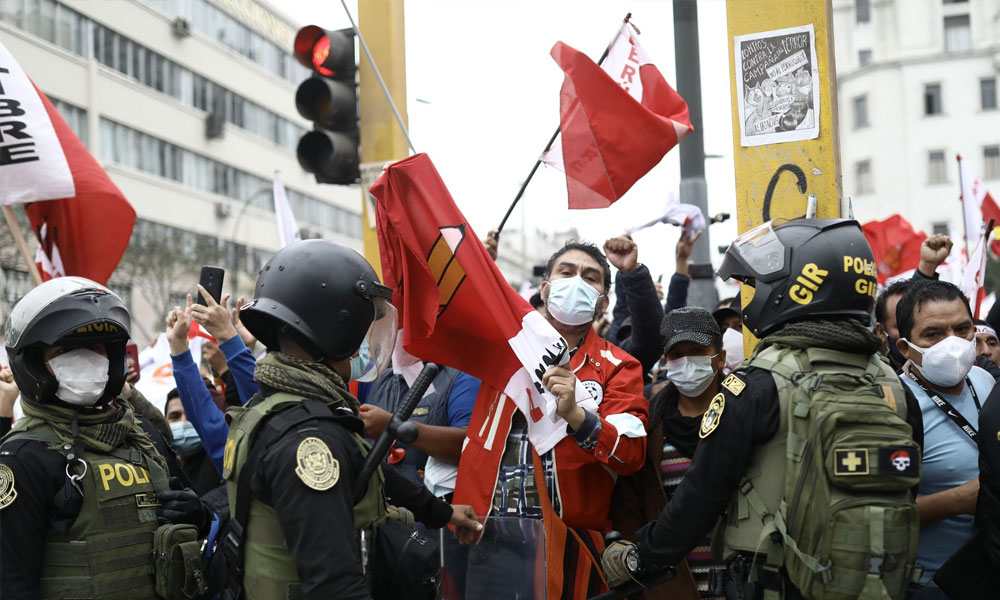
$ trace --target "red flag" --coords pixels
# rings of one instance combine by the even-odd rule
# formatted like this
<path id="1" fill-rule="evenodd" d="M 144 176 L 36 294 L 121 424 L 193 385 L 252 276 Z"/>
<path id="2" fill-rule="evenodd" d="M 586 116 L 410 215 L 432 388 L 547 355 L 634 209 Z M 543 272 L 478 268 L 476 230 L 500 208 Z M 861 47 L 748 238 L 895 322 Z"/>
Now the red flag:
<path id="1" fill-rule="evenodd" d="M 920 259 L 920 249 L 923 242 L 927 237 L 923 232 L 915 231 L 911 224 L 896 213 L 883 221 L 872 221 L 861 226 L 866 238 L 873 251 L 877 267 L 877 275 L 879 283 L 883 283 L 889 278 L 918 267 Z"/>
<path id="2" fill-rule="evenodd" d="M 561 92 L 562 165 L 548 154 L 542 159 L 566 172 L 570 208 L 605 208 L 619 199 L 692 129 L 685 101 L 671 87 L 641 49 L 633 32 L 626 25 L 612 46 L 612 53 L 622 56 L 623 64 L 616 74 L 610 75 L 582 53 L 558 41 L 550 53 L 566 75 Z"/>
<path id="3" fill-rule="evenodd" d="M 529 418 L 528 435 L 539 452 L 545 452 L 565 436 L 565 421 L 544 416 L 555 415 L 555 399 L 541 384 L 541 377 L 549 366 L 564 364 L 569 358 L 565 340 L 507 282 L 456 205 L 429 158 L 422 153 L 390 165 L 370 190 L 376 198 L 377 232 L 385 283 L 394 288 L 393 303 L 400 314 L 403 348 L 412 355 L 462 370 L 482 380 L 486 384 L 507 394 Z M 578 402 L 590 398 L 586 389 L 578 385 Z"/>
<path id="4" fill-rule="evenodd" d="M 81 276 L 105 284 L 118 264 L 128 245 L 136 218 L 135 211 L 119 189 L 90 153 L 44 94 L 38 89 L 38 94 L 52 123 L 72 174 L 76 190 L 75 197 L 26 204 L 26 212 L 37 236 L 43 225 L 47 225 L 48 233 L 58 245 L 66 275 Z"/>

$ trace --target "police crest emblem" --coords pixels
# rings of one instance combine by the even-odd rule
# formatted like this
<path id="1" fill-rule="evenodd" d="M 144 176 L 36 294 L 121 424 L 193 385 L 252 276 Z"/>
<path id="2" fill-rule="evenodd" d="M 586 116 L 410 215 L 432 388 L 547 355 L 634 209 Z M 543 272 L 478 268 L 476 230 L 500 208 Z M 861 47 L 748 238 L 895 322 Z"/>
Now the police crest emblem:
<path id="1" fill-rule="evenodd" d="M 315 437 L 309 437 L 301 441 L 297 449 L 296 461 L 297 465 L 295 470 L 296 474 L 304 484 L 313 489 L 320 491 L 324 491 L 333 487 L 339 481 L 339 461 L 335 459 L 325 442 Z"/>
<path id="2" fill-rule="evenodd" d="M 0 510 L 4 509 L 15 501 L 17 494 L 14 484 L 15 484 L 13 472 L 7 465 L 0 464 Z"/>
<path id="3" fill-rule="evenodd" d="M 708 408 L 704 414 L 702 420 L 699 430 L 699 437 L 703 439 L 712 433 L 717 427 L 719 423 L 725 407 L 725 398 L 723 394 L 719 392 L 712 400 Z"/>

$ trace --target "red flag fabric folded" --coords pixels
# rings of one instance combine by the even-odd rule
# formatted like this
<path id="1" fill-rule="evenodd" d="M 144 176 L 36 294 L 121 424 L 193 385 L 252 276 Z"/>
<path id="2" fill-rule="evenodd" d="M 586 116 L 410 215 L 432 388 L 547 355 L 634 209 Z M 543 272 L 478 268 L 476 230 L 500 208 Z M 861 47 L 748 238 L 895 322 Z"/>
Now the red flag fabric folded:
<path id="1" fill-rule="evenodd" d="M 44 94 L 38 89 L 38 94 L 53 125 L 73 177 L 76 193 L 74 197 L 31 203 L 26 206 L 26 211 L 37 237 L 45 224 L 54 244 L 58 244 L 65 274 L 80 276 L 105 284 L 117 266 L 129 243 L 136 218 L 136 212 L 119 189 L 90 153 Z"/>
<path id="2" fill-rule="evenodd" d="M 0 112 L 7 127 L 0 139 L 0 205 L 23 203 L 34 231 L 43 247 L 41 262 L 55 264 L 60 258 L 64 274 L 82 276 L 105 284 L 117 265 L 128 244 L 135 221 L 135 211 L 48 99 L 34 84 L 7 49 L 0 42 Z M 46 230 L 43 240 L 42 227 Z"/>
<path id="3" fill-rule="evenodd" d="M 605 208 L 620 198 L 692 129 L 686 103 L 670 86 L 644 53 L 631 29 L 625 25 L 612 46 L 609 59 L 620 55 L 622 66 L 610 75 L 584 54 L 561 42 L 556 43 L 550 53 L 565 74 L 560 96 L 562 161 L 555 160 L 549 152 L 542 160 L 565 170 L 570 209 Z"/>
<path id="4" fill-rule="evenodd" d="M 394 288 L 393 299 L 402 328 L 402 344 L 407 352 L 422 359 L 454 367 L 481 379 L 483 383 L 507 394 L 528 418 L 528 436 L 539 452 L 545 453 L 567 434 L 565 421 L 555 417 L 555 399 L 540 383 L 547 367 L 564 364 L 569 358 L 566 341 L 507 282 L 454 202 L 428 156 L 419 154 L 390 165 L 370 190 L 376 198 L 377 231 L 384 283 Z M 578 386 L 579 401 L 590 397 L 583 386 Z"/>
<path id="5" fill-rule="evenodd" d="M 876 260 L 878 281 L 882 285 L 888 278 L 918 268 L 920 258 L 920 249 L 923 242 L 927 237 L 923 232 L 915 231 L 911 224 L 900 215 L 896 214 L 884 220 L 865 223 L 862 227 L 865 236 L 873 251 Z"/>

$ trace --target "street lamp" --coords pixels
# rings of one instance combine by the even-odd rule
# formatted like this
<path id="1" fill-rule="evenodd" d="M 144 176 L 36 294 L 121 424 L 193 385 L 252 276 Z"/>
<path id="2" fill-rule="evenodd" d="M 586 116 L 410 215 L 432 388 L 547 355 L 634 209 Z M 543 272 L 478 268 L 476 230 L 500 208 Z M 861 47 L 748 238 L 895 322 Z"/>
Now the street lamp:
<path id="1" fill-rule="evenodd" d="M 233 228 L 229 240 L 231 245 L 230 262 L 231 283 L 234 295 L 238 295 L 238 288 L 239 274 L 237 261 L 236 236 L 238 229 L 247 210 L 252 200 L 265 193 L 273 193 L 273 186 L 266 186 L 258 189 L 241 201 L 241 207 L 234 220 Z"/>

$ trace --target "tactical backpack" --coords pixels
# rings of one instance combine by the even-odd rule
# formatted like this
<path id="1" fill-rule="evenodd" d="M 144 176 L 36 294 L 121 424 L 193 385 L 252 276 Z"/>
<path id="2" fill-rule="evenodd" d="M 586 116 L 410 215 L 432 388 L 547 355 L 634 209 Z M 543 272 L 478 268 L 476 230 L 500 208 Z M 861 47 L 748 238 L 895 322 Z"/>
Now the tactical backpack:
<path id="1" fill-rule="evenodd" d="M 729 514 L 724 540 L 728 551 L 758 552 L 756 578 L 768 599 L 781 597 L 782 571 L 806 598 L 814 600 L 902 600 L 908 583 L 919 574 L 915 566 L 920 521 L 910 489 L 919 483 L 921 454 L 906 420 L 905 395 L 897 376 L 878 356 L 865 356 L 818 348 L 800 350 L 772 344 L 754 355 L 747 365 L 772 372 L 780 400 L 781 422 L 772 442 L 756 450 Z"/>

